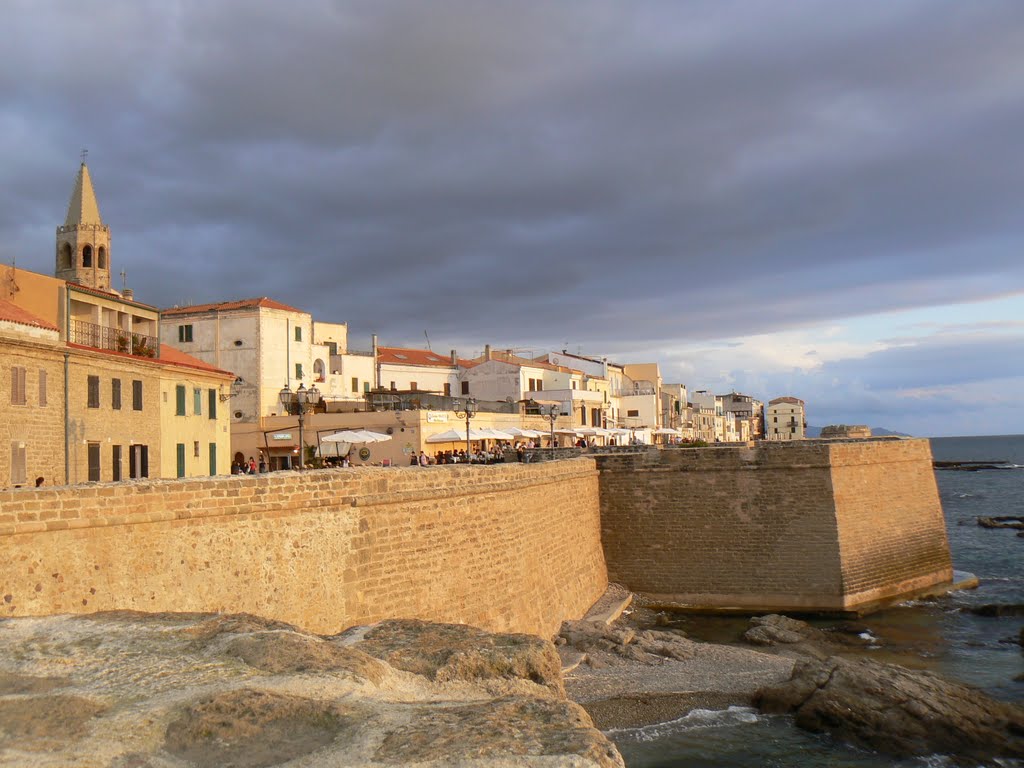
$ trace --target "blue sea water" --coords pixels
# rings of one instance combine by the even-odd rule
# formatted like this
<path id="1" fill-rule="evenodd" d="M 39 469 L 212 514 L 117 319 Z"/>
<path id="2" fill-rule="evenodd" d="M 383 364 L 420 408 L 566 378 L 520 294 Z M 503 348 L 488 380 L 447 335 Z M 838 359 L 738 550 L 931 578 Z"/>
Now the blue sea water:
<path id="1" fill-rule="evenodd" d="M 1024 515 L 1024 435 L 931 439 L 933 458 L 939 461 L 997 461 L 1003 468 L 972 472 L 936 470 L 936 478 L 946 520 L 954 568 L 979 576 L 980 588 L 958 592 L 941 599 L 908 603 L 869 616 L 860 621 L 889 646 L 873 652 L 878 659 L 929 669 L 975 686 L 1002 700 L 1024 702 L 1024 683 L 1013 680 L 1024 672 L 1024 649 L 1008 640 L 1020 634 L 1024 616 L 981 617 L 964 610 L 973 606 L 998 603 L 1024 605 L 1024 540 L 1013 530 L 986 529 L 977 525 L 978 516 Z M 695 711 L 676 721 L 646 728 L 609 731 L 630 768 L 667 768 L 677 766 L 825 766 L 832 768 L 880 768 L 884 766 L 938 766 L 947 763 L 938 755 L 900 762 L 796 729 L 789 717 L 766 717 L 750 709 L 733 707 L 726 711 Z M 734 618 L 693 618 L 680 623 L 695 639 L 723 642 L 737 641 L 748 623 Z"/>

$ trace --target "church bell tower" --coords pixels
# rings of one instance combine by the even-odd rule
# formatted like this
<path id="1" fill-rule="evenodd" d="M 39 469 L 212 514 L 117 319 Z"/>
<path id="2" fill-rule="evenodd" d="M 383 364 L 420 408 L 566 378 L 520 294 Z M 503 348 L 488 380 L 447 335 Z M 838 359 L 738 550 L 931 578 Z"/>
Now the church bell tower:
<path id="1" fill-rule="evenodd" d="M 68 206 L 65 222 L 56 229 L 56 262 L 55 277 L 101 290 L 110 290 L 110 230 L 102 221 L 88 168 L 83 157 Z"/>

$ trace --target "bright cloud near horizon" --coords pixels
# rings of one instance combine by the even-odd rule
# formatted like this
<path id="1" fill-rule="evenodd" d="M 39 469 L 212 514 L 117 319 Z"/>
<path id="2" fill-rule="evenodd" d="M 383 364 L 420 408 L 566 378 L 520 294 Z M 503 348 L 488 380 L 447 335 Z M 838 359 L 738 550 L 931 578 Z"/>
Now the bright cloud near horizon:
<path id="1" fill-rule="evenodd" d="M 659 361 L 665 379 L 700 389 L 744 391 L 762 399 L 791 394 L 807 400 L 811 424 L 862 423 L 924 435 L 1024 433 L 1024 177 L 1020 149 L 1024 116 L 1024 6 L 1016 0 L 827 3 L 820 0 L 720 0 L 479 3 L 471 0 L 310 0 L 293 4 L 261 2 L 12 0 L 4 5 L 5 65 L 0 70 L 0 260 L 45 273 L 53 270 L 54 228 L 61 223 L 83 145 L 112 242 L 112 264 L 143 301 L 160 306 L 269 295 L 329 321 L 349 322 L 352 347 L 365 348 L 372 332 L 384 343 L 477 353 L 485 344 L 525 350 L 568 349 L 621 361 Z"/>

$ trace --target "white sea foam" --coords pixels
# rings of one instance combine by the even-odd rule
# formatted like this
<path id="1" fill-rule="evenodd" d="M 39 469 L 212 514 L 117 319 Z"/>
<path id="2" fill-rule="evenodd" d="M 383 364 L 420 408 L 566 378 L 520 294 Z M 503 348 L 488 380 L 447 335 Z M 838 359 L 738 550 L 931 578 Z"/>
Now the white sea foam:
<path id="1" fill-rule="evenodd" d="M 654 725 L 634 728 L 609 729 L 606 734 L 626 735 L 636 741 L 657 741 L 665 738 L 674 733 L 685 731 L 753 724 L 766 719 L 753 708 L 736 706 L 731 706 L 726 710 L 695 709 L 678 719 Z"/>

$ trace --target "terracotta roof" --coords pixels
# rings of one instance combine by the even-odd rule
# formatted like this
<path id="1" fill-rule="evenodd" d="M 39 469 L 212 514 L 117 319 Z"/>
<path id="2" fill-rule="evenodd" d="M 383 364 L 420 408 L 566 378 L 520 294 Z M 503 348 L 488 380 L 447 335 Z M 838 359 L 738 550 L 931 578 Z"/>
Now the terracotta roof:
<path id="1" fill-rule="evenodd" d="M 784 403 L 804 405 L 804 401 L 794 397 L 788 396 L 783 396 L 769 401 L 769 405 Z"/>
<path id="2" fill-rule="evenodd" d="M 406 348 L 378 347 L 378 358 L 381 363 L 387 363 L 399 365 L 408 365 L 442 367 L 453 367 L 450 355 L 444 355 L 427 350 Z M 468 361 L 458 360 L 460 365 Z"/>
<path id="3" fill-rule="evenodd" d="M 148 363 L 170 367 L 185 367 L 203 371 L 211 374 L 234 378 L 234 374 L 211 365 L 165 344 L 160 345 L 160 358 L 144 357 L 123 352 L 98 348 L 71 342 L 67 342 L 67 347 L 73 349 L 81 349 L 91 352 L 134 360 L 143 363 Z"/>
<path id="4" fill-rule="evenodd" d="M 158 362 L 169 365 L 193 368 L 216 374 L 234 377 L 233 373 L 216 367 L 166 344 L 160 344 L 160 357 Z"/>
<path id="5" fill-rule="evenodd" d="M 246 309 L 265 308 L 308 314 L 301 310 L 266 297 L 258 297 L 233 301 L 174 307 L 162 310 L 161 314 L 165 316 L 184 315 L 214 311 L 226 311 Z"/>
<path id="6" fill-rule="evenodd" d="M 110 298 L 124 303 L 158 311 L 155 306 L 146 304 L 132 299 L 128 299 L 119 293 L 87 286 L 74 281 L 66 281 L 67 285 L 78 291 L 106 298 Z"/>
<path id="7" fill-rule="evenodd" d="M 56 331 L 60 330 L 56 326 L 24 309 L 6 300 L 0 299 L 0 320 Z"/>
<path id="8" fill-rule="evenodd" d="M 570 368 L 532 359 L 520 357 L 508 351 L 492 350 L 491 355 L 491 360 L 505 363 L 521 367 L 529 367 L 566 373 L 580 373 L 580 372 Z M 465 367 L 473 367 L 488 362 L 483 355 L 470 361 Z"/>

